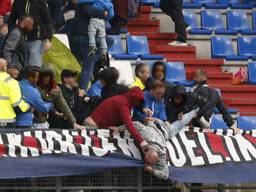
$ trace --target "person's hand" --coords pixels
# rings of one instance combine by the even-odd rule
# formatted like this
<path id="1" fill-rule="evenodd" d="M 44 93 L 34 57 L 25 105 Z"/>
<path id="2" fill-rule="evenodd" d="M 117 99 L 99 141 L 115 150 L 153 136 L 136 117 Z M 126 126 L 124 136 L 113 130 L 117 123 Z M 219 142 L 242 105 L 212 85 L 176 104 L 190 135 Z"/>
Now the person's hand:
<path id="1" fill-rule="evenodd" d="M 144 119 L 144 123 L 148 124 L 149 123 L 154 122 L 155 119 L 151 117 L 147 117 Z"/>
<path id="2" fill-rule="evenodd" d="M 153 172 L 153 168 L 151 166 L 147 165 L 146 165 L 144 169 L 145 172 L 152 174 Z"/>
<path id="3" fill-rule="evenodd" d="M 84 97 L 86 94 L 85 90 L 81 89 L 79 89 L 79 97 Z"/>
<path id="4" fill-rule="evenodd" d="M 32 106 L 30 106 L 30 112 L 33 112 L 31 113 L 35 112 L 35 108 Z"/>
<path id="5" fill-rule="evenodd" d="M 106 10 L 104 13 L 104 17 L 108 17 L 108 12 Z"/>
<path id="6" fill-rule="evenodd" d="M 119 128 L 115 126 L 110 126 L 109 129 L 113 131 L 112 135 L 114 135 L 118 133 L 119 133 Z"/>
<path id="7" fill-rule="evenodd" d="M 148 146 L 149 146 L 147 142 L 144 140 L 140 143 L 140 146 L 142 150 L 144 153 L 148 150 Z"/>
<path id="8" fill-rule="evenodd" d="M 0 16 L 0 25 L 1 27 L 4 23 L 4 20 L 2 16 Z"/>
<path id="9" fill-rule="evenodd" d="M 153 112 L 149 109 L 148 108 L 144 108 L 142 109 L 143 113 L 145 113 L 148 117 L 152 117 L 153 116 Z"/>
<path id="10" fill-rule="evenodd" d="M 49 40 L 45 40 L 44 45 L 44 51 L 46 52 L 50 50 L 51 48 L 51 42 Z"/>
<path id="11" fill-rule="evenodd" d="M 73 124 L 74 129 L 78 129 L 85 130 L 85 127 L 80 125 L 76 123 Z"/>
<path id="12" fill-rule="evenodd" d="M 183 115 L 183 112 L 182 112 L 178 114 L 177 119 L 181 121 L 183 117 L 184 113 Z"/>
<path id="13" fill-rule="evenodd" d="M 241 129 L 235 126 L 235 125 L 234 123 L 231 127 L 230 125 L 231 130 L 232 128 L 234 132 L 234 135 L 236 135 L 240 133 Z"/>
<path id="14" fill-rule="evenodd" d="M 170 127 L 172 125 L 168 122 L 170 121 L 165 121 L 164 123 L 166 127 Z"/>
<path id="15" fill-rule="evenodd" d="M 6 36 L 8 33 L 8 26 L 5 24 L 2 28 L 1 26 L 0 34 L 4 36 Z"/>
<path id="16" fill-rule="evenodd" d="M 64 118 L 64 114 L 57 111 L 55 111 L 55 115 L 59 118 L 65 119 Z"/>

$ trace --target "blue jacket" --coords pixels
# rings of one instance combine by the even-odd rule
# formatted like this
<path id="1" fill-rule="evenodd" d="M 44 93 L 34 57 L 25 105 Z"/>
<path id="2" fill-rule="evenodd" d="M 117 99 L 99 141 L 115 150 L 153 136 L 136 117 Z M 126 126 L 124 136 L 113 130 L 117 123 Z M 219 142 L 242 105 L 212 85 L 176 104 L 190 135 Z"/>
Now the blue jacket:
<path id="1" fill-rule="evenodd" d="M 166 105 L 164 104 L 164 100 L 158 101 L 155 100 L 153 96 L 150 95 L 149 91 L 145 91 L 144 94 L 145 99 L 144 100 L 143 107 L 146 108 L 147 108 L 153 111 L 153 117 L 156 118 L 161 119 L 159 120 L 165 121 L 167 120 L 166 111 Z M 135 108 L 134 110 L 133 119 L 137 121 L 139 121 L 143 123 L 145 118 L 147 117 L 146 114 L 142 113 L 140 110 Z"/>
<path id="2" fill-rule="evenodd" d="M 93 8 L 95 8 L 103 10 L 108 12 L 108 17 L 105 19 L 109 20 L 114 17 L 114 8 L 112 3 L 111 0 L 79 0 L 78 3 L 78 4 L 87 3 L 91 3 Z"/>
<path id="3" fill-rule="evenodd" d="M 52 105 L 50 102 L 44 102 L 38 89 L 27 80 L 24 79 L 20 81 L 20 84 L 21 92 L 26 102 L 33 106 L 38 112 L 42 112 L 47 113 L 51 109 Z M 17 114 L 16 123 L 17 126 L 26 126 L 31 127 L 33 124 L 33 119 L 34 117 L 32 112 L 27 112 L 25 113 L 21 113 Z"/>
<path id="4" fill-rule="evenodd" d="M 103 86 L 101 82 L 99 80 L 94 83 L 92 85 L 87 92 L 87 96 L 100 96 L 101 98 L 101 94 Z"/>

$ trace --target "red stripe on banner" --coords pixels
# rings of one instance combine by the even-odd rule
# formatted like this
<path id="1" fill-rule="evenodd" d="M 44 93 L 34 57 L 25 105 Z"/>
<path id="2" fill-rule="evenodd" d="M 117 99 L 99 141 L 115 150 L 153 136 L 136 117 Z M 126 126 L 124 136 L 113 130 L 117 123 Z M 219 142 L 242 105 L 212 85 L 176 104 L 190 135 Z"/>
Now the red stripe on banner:
<path id="1" fill-rule="evenodd" d="M 101 147 L 100 143 L 100 139 L 95 135 L 90 135 L 91 139 L 92 139 L 92 143 L 93 147 L 101 148 L 99 147 Z"/>
<path id="2" fill-rule="evenodd" d="M 78 135 L 76 136 L 74 136 L 74 142 L 77 144 L 84 144 L 84 140 L 82 136 Z"/>
<path id="3" fill-rule="evenodd" d="M 6 155 L 6 146 L 4 144 L 0 144 L 0 156 Z"/>
<path id="4" fill-rule="evenodd" d="M 24 136 L 24 141 L 23 139 L 24 146 L 28 147 L 37 148 L 38 148 L 38 143 L 36 138 L 27 136 Z"/>
<path id="5" fill-rule="evenodd" d="M 256 138 L 251 136 L 252 135 L 246 135 L 248 134 L 244 135 L 244 137 L 254 144 L 256 144 Z"/>
<path id="6" fill-rule="evenodd" d="M 222 137 L 221 136 L 210 133 L 206 133 L 209 142 L 213 151 L 213 153 L 218 154 L 222 154 L 222 156 L 226 158 L 226 157 L 230 157 L 229 153 L 226 150 L 224 146 L 222 141 Z"/>

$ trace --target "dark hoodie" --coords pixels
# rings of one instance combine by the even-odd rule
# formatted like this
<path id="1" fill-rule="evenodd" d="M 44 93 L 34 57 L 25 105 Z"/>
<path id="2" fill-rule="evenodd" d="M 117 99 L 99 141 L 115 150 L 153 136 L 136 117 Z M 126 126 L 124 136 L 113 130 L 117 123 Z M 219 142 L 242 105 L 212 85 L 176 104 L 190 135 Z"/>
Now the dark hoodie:
<path id="1" fill-rule="evenodd" d="M 143 140 L 139 133 L 135 128 L 132 122 L 131 117 L 131 112 L 132 108 L 140 104 L 144 99 L 144 95 L 142 91 L 137 87 L 133 88 L 128 92 L 122 95 L 115 96 L 105 100 L 105 101 L 101 103 L 91 115 L 91 117 L 95 122 L 98 128 L 107 128 L 111 126 L 119 126 L 123 124 L 127 127 L 131 134 L 138 143 L 140 144 Z"/>

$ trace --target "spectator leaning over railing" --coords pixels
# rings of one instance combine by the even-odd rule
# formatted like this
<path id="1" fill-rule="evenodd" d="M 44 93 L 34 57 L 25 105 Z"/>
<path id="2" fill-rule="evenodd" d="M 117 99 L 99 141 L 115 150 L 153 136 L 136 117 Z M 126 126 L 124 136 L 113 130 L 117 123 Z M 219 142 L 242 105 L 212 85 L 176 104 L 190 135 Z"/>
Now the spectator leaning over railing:
<path id="1" fill-rule="evenodd" d="M 33 106 L 34 109 L 38 112 L 45 112 L 45 113 L 49 112 L 52 107 L 52 103 L 43 101 L 39 91 L 36 86 L 38 82 L 39 78 L 39 74 L 40 68 L 39 68 L 35 66 L 27 66 L 24 71 L 23 75 L 23 79 L 20 82 L 20 86 L 22 94 L 24 97 L 26 102 Z M 33 112 L 29 111 L 30 112 L 22 113 L 17 115 L 16 127 L 19 128 L 31 128 L 33 125 L 33 121 L 34 117 Z"/>
<path id="2" fill-rule="evenodd" d="M 34 23 L 34 19 L 30 16 L 28 16 L 24 15 L 19 18 L 18 23 L 14 29 L 10 30 L 5 39 L 4 42 L 2 50 L 2 54 L 3 58 L 7 61 L 8 65 L 8 68 L 12 68 L 11 72 L 13 77 L 14 76 L 21 71 L 25 64 L 25 38 L 27 34 L 33 30 Z M 14 71 L 18 69 L 18 72 Z"/>
<path id="3" fill-rule="evenodd" d="M 43 50 L 48 51 L 51 47 L 51 38 L 53 33 L 53 29 L 51 17 L 49 9 L 46 0 L 15 0 L 13 4 L 10 16 L 8 22 L 9 30 L 15 27 L 17 19 L 24 15 L 29 15 L 33 17 L 35 21 L 34 29 L 27 35 L 26 52 L 26 65 L 29 65 L 41 67 L 42 65 L 42 58 Z"/>
<path id="4" fill-rule="evenodd" d="M 15 128 L 16 116 L 16 114 L 19 114 L 24 112 L 28 112 L 30 109 L 30 105 L 25 102 L 22 98 L 19 83 L 14 79 L 6 72 L 7 70 L 7 63 L 4 59 L 0 58 L 0 129 L 3 128 Z"/>
<path id="5" fill-rule="evenodd" d="M 138 63 L 137 65 L 136 63 L 135 72 L 135 81 L 129 86 L 130 88 L 134 87 L 138 87 L 142 90 L 144 90 L 146 87 L 146 82 L 149 80 L 150 76 L 150 69 L 148 65 L 149 64 L 143 63 Z"/>

